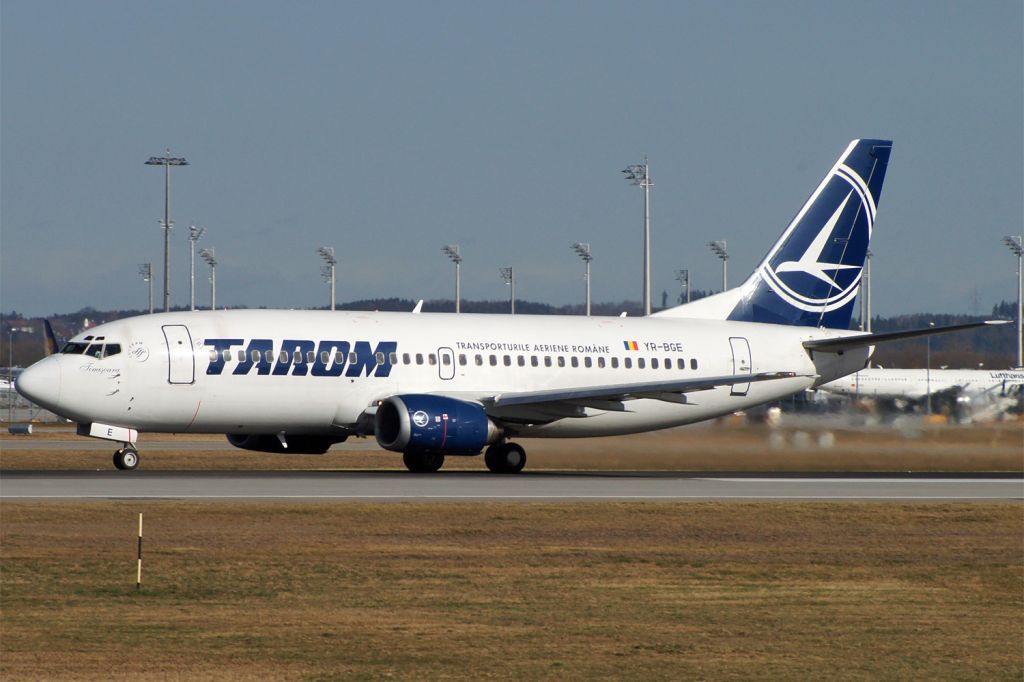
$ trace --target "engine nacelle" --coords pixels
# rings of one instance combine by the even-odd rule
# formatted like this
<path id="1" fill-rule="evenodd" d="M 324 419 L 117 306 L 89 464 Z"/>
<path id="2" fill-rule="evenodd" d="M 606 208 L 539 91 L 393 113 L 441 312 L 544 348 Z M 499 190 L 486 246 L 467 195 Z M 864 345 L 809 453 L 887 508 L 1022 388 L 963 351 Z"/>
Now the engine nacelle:
<path id="1" fill-rule="evenodd" d="M 441 396 L 418 394 L 391 396 L 379 404 L 375 417 L 375 435 L 380 446 L 389 450 L 401 452 L 428 452 L 449 455 L 477 455 L 485 445 L 499 440 L 501 431 L 487 416 L 481 405 Z"/>
<path id="2" fill-rule="evenodd" d="M 283 446 L 277 435 L 273 434 L 228 434 L 227 439 L 234 446 L 242 449 L 280 454 L 323 454 L 335 443 L 345 441 L 344 437 L 331 437 L 307 435 L 286 436 L 287 448 Z"/>

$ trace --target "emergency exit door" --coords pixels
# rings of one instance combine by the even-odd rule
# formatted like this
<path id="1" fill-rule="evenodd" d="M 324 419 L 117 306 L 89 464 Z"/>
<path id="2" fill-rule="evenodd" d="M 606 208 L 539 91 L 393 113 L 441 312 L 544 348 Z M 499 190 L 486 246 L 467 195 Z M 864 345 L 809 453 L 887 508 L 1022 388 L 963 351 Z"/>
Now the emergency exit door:
<path id="1" fill-rule="evenodd" d="M 747 339 L 743 337 L 731 337 L 729 340 L 732 352 L 733 364 L 733 374 L 752 374 L 752 365 L 750 347 Z M 744 384 L 734 384 L 731 389 L 730 395 L 735 396 L 745 396 L 749 389 L 750 383 Z"/>

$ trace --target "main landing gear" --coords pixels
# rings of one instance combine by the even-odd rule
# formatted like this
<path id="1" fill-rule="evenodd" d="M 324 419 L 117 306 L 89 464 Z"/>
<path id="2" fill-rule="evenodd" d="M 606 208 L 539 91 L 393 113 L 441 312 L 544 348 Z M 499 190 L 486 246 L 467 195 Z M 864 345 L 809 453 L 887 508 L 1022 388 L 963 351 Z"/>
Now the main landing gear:
<path id="1" fill-rule="evenodd" d="M 115 467 L 120 470 L 126 470 L 131 471 L 137 469 L 139 462 L 139 454 L 137 450 L 134 446 L 128 444 L 116 451 L 113 456 L 113 462 Z"/>
<path id="2" fill-rule="evenodd" d="M 488 447 L 484 454 L 485 464 L 492 473 L 519 473 L 524 468 L 526 461 L 525 449 L 516 443 L 504 442 L 499 442 Z"/>

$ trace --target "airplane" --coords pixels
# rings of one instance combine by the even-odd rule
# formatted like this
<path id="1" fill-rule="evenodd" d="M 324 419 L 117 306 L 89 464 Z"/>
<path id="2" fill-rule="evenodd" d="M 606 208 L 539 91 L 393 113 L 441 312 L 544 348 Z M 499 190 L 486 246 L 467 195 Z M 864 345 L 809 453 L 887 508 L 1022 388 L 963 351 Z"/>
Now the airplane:
<path id="1" fill-rule="evenodd" d="M 16 389 L 30 400 L 77 423 L 79 434 L 121 443 L 113 458 L 116 468 L 131 471 L 139 465 L 137 442 L 140 432 L 221 433 L 238 448 L 271 453 L 321 454 L 350 437 L 373 435 L 382 448 L 401 453 L 407 470 L 424 473 L 439 471 L 447 457 L 480 455 L 492 473 L 517 473 L 525 467 L 526 453 L 519 439 L 535 437 L 570 438 L 645 432 L 707 420 L 799 393 L 863 368 L 877 343 L 979 326 L 984 323 L 876 334 L 848 330 L 892 145 L 888 140 L 860 139 L 851 141 L 755 270 L 740 287 L 641 318 L 433 313 L 260 310 L 173 312 L 133 317 L 96 326 L 72 337 L 59 353 L 41 360 L 20 375 Z"/>
<path id="2" fill-rule="evenodd" d="M 1024 368 L 1003 370 L 961 369 L 900 369 L 869 367 L 846 377 L 819 385 L 819 389 L 830 393 L 847 396 L 917 403 L 926 400 L 929 393 L 934 397 L 948 397 L 960 402 L 970 402 L 985 398 L 993 400 L 1018 394 L 1024 384 Z"/>

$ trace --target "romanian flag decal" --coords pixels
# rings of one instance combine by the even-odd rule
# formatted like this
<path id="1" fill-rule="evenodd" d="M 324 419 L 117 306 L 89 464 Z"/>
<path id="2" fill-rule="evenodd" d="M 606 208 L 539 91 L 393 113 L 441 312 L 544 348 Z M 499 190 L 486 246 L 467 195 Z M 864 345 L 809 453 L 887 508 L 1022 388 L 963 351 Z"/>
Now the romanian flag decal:
<path id="1" fill-rule="evenodd" d="M 625 350 L 630 350 L 635 351 L 639 350 L 638 345 L 636 341 L 624 341 Z"/>

